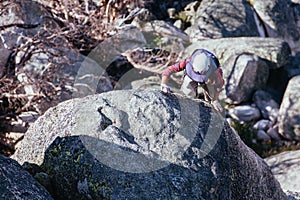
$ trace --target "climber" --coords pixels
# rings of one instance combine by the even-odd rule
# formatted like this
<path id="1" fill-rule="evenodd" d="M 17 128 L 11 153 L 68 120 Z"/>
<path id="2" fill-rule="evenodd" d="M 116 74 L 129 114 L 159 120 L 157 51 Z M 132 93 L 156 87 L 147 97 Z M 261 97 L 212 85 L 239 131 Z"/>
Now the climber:
<path id="1" fill-rule="evenodd" d="M 193 54 L 187 58 L 176 63 L 170 66 L 162 73 L 161 88 L 162 92 L 167 93 L 171 92 L 170 88 L 167 84 L 169 79 L 169 77 L 172 73 L 177 72 L 184 70 L 185 74 L 184 75 L 183 82 L 181 87 L 181 91 L 186 95 L 193 98 L 198 98 L 198 85 L 203 89 L 204 99 L 209 102 L 218 111 L 222 112 L 223 109 L 218 100 L 220 92 L 223 90 L 224 81 L 223 77 L 223 73 L 218 60 L 215 55 L 207 50 L 203 49 L 198 49 L 193 52 Z"/>

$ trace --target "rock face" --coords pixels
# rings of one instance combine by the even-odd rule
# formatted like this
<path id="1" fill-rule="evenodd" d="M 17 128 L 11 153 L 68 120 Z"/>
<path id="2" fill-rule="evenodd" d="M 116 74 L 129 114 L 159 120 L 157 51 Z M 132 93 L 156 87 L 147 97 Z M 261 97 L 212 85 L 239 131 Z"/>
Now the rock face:
<path id="1" fill-rule="evenodd" d="M 257 106 L 261 111 L 264 118 L 269 120 L 275 123 L 277 119 L 279 110 L 279 106 L 277 102 L 273 99 L 271 95 L 265 91 L 261 90 L 257 90 L 253 96 L 253 100 Z"/>
<path id="2" fill-rule="evenodd" d="M 298 151 L 289 151 L 278 154 L 265 159 L 267 163 L 270 167 L 274 175 L 281 185 L 282 189 L 286 191 L 299 192 L 300 192 L 300 177 L 299 173 L 300 169 L 300 150 L 296 150 Z"/>
<path id="3" fill-rule="evenodd" d="M 47 191 L 27 172 L 14 160 L 0 155 L 0 199 L 7 200 L 14 199 L 18 199 L 47 200 L 51 200 L 53 199 Z"/>
<path id="4" fill-rule="evenodd" d="M 268 0 L 259 3 L 256 1 L 251 0 L 250 2 L 259 18 L 261 19 L 261 23 L 263 23 L 264 30 L 265 32 L 264 36 L 274 37 L 278 37 L 283 39 L 288 42 L 292 49 L 293 50 L 299 51 L 299 37 L 300 39 L 299 30 L 299 25 L 297 24 L 299 19 L 298 13 L 293 10 L 296 5 L 291 6 L 290 1 Z"/>
<path id="5" fill-rule="evenodd" d="M 279 115 L 278 119 L 279 125 L 279 132 L 285 137 L 290 139 L 294 139 L 300 141 L 300 112 L 299 107 L 300 109 L 299 100 L 300 80 L 300 76 L 295 76 L 297 77 L 292 78 L 289 82 L 282 101 L 279 111 Z"/>
<path id="6" fill-rule="evenodd" d="M 243 143 L 238 136 L 228 125 L 220 114 L 215 112 L 201 101 L 192 100 L 176 94 L 166 95 L 156 90 L 129 90 L 125 91 L 114 91 L 97 95 L 93 95 L 80 99 L 75 99 L 64 102 L 55 107 L 50 109 L 31 126 L 13 157 L 21 163 L 29 162 L 41 165 L 43 170 L 49 175 L 53 184 L 53 196 L 58 199 L 175 199 L 286 199 L 286 195 L 282 191 L 265 162 Z"/>
<path id="7" fill-rule="evenodd" d="M 247 2 L 243 1 L 236 1 L 233 5 L 231 0 L 217 0 L 215 1 L 203 0 L 197 10 L 194 22 L 191 27 L 186 30 L 192 41 L 210 38 L 232 37 L 251 36 L 259 36 L 259 33 L 256 27 L 254 16 L 254 12 L 252 11 L 251 7 Z"/>
<path id="8" fill-rule="evenodd" d="M 263 87 L 267 82 L 269 75 L 269 68 L 266 62 L 256 56 L 252 54 L 242 54 L 236 58 L 236 61 L 230 74 L 227 79 L 227 83 L 225 87 L 226 91 L 226 96 L 232 101 L 236 103 L 240 103 L 251 98 L 252 95 L 255 90 Z"/>

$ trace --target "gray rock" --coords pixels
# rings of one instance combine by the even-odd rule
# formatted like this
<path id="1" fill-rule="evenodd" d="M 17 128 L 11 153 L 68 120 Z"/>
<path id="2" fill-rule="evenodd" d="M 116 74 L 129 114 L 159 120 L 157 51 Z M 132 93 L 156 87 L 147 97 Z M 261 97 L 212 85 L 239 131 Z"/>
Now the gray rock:
<path id="1" fill-rule="evenodd" d="M 75 49 L 67 48 L 68 41 L 62 39 L 58 40 L 56 46 L 50 46 L 44 45 L 47 51 L 41 52 L 38 48 L 32 51 L 32 55 L 17 72 L 20 74 L 25 74 L 31 82 L 29 83 L 34 86 L 38 85 L 42 82 L 44 83 L 43 87 L 46 88 L 44 92 L 50 92 L 44 95 L 52 97 L 51 102 L 48 98 L 43 98 L 37 107 L 41 113 L 45 112 L 49 107 L 53 106 L 62 101 L 77 97 L 82 97 L 87 95 L 109 91 L 114 89 L 112 83 L 112 81 L 107 74 L 106 70 L 121 53 L 127 50 L 144 44 L 145 40 L 142 33 L 136 29 L 131 30 L 126 32 L 121 32 L 105 40 L 92 51 L 88 56 L 84 56 Z M 23 50 L 17 54 L 18 61 L 24 56 Z M 39 93 L 40 88 L 35 88 L 34 93 Z"/>
<path id="2" fill-rule="evenodd" d="M 233 5 L 231 0 L 217 0 L 215 1 L 203 0 L 198 8 L 193 20 L 191 20 L 192 26 L 186 30 L 192 41 L 202 40 L 209 38 L 236 37 L 242 37 L 259 36 L 259 34 L 255 22 L 254 17 L 254 13 L 250 5 L 245 2 L 241 1 L 236 1 Z"/>
<path id="3" fill-rule="evenodd" d="M 149 76 L 149 77 L 142 79 L 131 82 L 130 90 L 131 89 L 160 89 L 160 84 L 161 78 L 157 76 Z"/>
<path id="4" fill-rule="evenodd" d="M 53 194 L 53 189 L 49 175 L 43 172 L 38 172 L 34 174 L 34 178 L 45 188 L 46 188 L 49 193 L 52 194 Z"/>
<path id="5" fill-rule="evenodd" d="M 279 108 L 279 104 L 274 100 L 270 94 L 265 91 L 261 90 L 257 90 L 254 94 L 253 96 L 253 100 L 258 108 L 261 110 L 262 116 L 266 119 L 268 119 L 274 123 L 275 123 L 278 117 Z"/>
<path id="6" fill-rule="evenodd" d="M 292 78 L 289 82 L 286 90 L 280 107 L 278 121 L 279 129 L 279 133 L 285 137 L 290 139 L 294 139 L 300 141 L 300 104 L 299 100 L 300 96 L 299 97 L 300 91 L 300 76 L 295 76 L 297 77 Z"/>
<path id="7" fill-rule="evenodd" d="M 255 90 L 263 87 L 266 85 L 269 75 L 269 68 L 266 62 L 256 56 L 252 54 L 242 54 L 236 58 L 236 61 L 232 69 L 231 74 L 226 78 L 227 82 L 225 88 L 227 98 L 230 98 L 227 101 L 237 104 L 247 100 L 251 99 L 251 96 Z"/>
<path id="8" fill-rule="evenodd" d="M 140 27 L 141 31 L 145 32 L 147 34 L 152 33 L 153 35 L 153 36 L 158 34 L 159 35 L 162 37 L 167 37 L 172 40 L 180 41 L 185 43 L 189 42 L 189 36 L 178 28 L 173 25 L 161 20 L 154 20 L 144 24 Z"/>
<path id="9" fill-rule="evenodd" d="M 56 107 L 50 109 L 31 126 L 13 157 L 21 163 L 27 161 L 41 165 L 51 178 L 56 199 L 96 199 L 100 198 L 113 199 L 248 199 L 286 199 L 286 195 L 281 190 L 264 161 L 242 142 L 238 135 L 234 132 L 219 114 L 199 100 L 192 100 L 180 95 L 165 95 L 156 90 L 124 90 L 105 93 L 65 101 Z"/>
<path id="10" fill-rule="evenodd" d="M 285 69 L 287 72 L 288 77 L 291 78 L 295 76 L 300 75 L 300 64 L 299 66 L 300 60 L 300 54 L 299 52 L 297 53 L 293 56 L 291 58 L 291 63 L 289 65 L 285 66 Z M 299 12 L 300 10 L 300 5 L 299 7 Z"/>
<path id="11" fill-rule="evenodd" d="M 160 90 L 160 87 L 161 77 L 155 76 L 149 76 L 149 77 L 142 79 L 134 81 L 132 81 L 129 88 L 132 89 L 156 89 Z M 183 94 L 181 90 L 180 92 L 180 88 L 177 88 L 177 85 L 171 81 L 169 81 L 168 85 L 173 93 L 176 93 Z"/>
<path id="12" fill-rule="evenodd" d="M 300 192 L 300 177 L 299 173 L 300 169 L 300 150 L 296 150 L 298 151 L 289 151 L 285 152 L 266 158 L 265 160 L 270 167 L 274 175 L 279 182 L 284 191 Z"/>
<path id="13" fill-rule="evenodd" d="M 36 25 L 31 28 L 22 27 L 22 25 L 18 27 L 16 26 L 11 26 L 4 30 L 0 30 L 2 34 L 12 30 L 16 33 L 21 33 L 25 36 L 31 36 L 35 35 L 42 26 L 43 25 L 37 25 L 40 21 L 40 16 L 50 16 L 50 13 L 43 6 L 36 2 L 29 0 L 17 1 L 11 2 L 7 0 L 3 0 L 0 4 L 6 9 L 6 12 L 3 12 L 0 17 L 0 26 L 7 26 L 13 24 L 17 24 Z M 17 42 L 9 39 L 14 39 L 15 39 L 15 35 L 11 35 L 10 34 L 11 38 L 7 35 L 2 35 L 6 40 L 5 44 L 9 46 L 14 46 Z M 45 24 L 49 28 L 53 28 L 58 25 L 52 21 L 44 20 Z M 35 12 L 28 12 L 29 10 Z"/>
<path id="14" fill-rule="evenodd" d="M 288 196 L 288 200 L 300 200 L 300 192 L 298 192 L 286 191 L 286 193 Z"/>
<path id="15" fill-rule="evenodd" d="M 281 140 L 278 129 L 278 126 L 276 126 L 269 128 L 267 131 L 267 133 L 272 139 L 277 140 Z"/>
<path id="16" fill-rule="evenodd" d="M 257 133 L 257 138 L 258 140 L 262 140 L 266 141 L 271 139 L 271 137 L 263 130 L 258 130 Z"/>
<path id="17" fill-rule="evenodd" d="M 26 112 L 22 112 L 19 116 L 22 121 L 26 123 L 31 123 L 33 122 L 40 116 L 39 113 L 32 111 L 28 111 Z"/>
<path id="18" fill-rule="evenodd" d="M 255 107 L 248 105 L 242 105 L 240 106 L 235 106 L 234 108 L 230 108 L 228 111 L 228 114 L 233 118 L 239 121 L 244 122 L 248 122 L 256 120 L 260 118 L 261 116 L 259 109 L 258 109 Z"/>
<path id="19" fill-rule="evenodd" d="M 272 122 L 269 120 L 263 119 L 258 121 L 254 124 L 253 129 L 254 127 L 254 129 L 267 131 L 272 125 Z"/>
<path id="20" fill-rule="evenodd" d="M 45 200 L 47 199 L 51 200 L 53 199 L 47 191 L 27 172 L 14 160 L 1 155 L 0 156 L 0 199 L 6 200 L 19 199 Z"/>
<path id="21" fill-rule="evenodd" d="M 300 37 L 298 27 L 296 23 L 299 17 L 298 13 L 294 12 L 292 5 L 291 7 L 289 1 L 271 0 L 267 0 L 260 3 L 256 1 L 251 1 L 251 4 L 258 15 L 264 25 L 263 25 L 266 32 L 265 35 L 269 37 L 276 37 L 281 38 L 288 42 L 291 48 L 294 52 L 299 51 Z"/>
<path id="22" fill-rule="evenodd" d="M 165 21 L 161 20 L 151 19 L 154 18 L 150 16 L 149 10 L 144 8 L 143 9 L 137 8 L 132 11 L 134 13 L 128 15 L 125 20 L 131 21 L 130 25 L 121 23 L 124 26 L 117 25 L 118 29 L 125 30 L 125 31 L 130 30 L 133 28 L 138 28 L 143 34 L 148 44 L 154 44 L 155 46 L 159 46 L 165 49 L 169 49 L 171 51 L 175 51 L 175 52 L 183 50 L 185 45 L 189 42 L 189 36 L 180 29 L 174 25 Z"/>

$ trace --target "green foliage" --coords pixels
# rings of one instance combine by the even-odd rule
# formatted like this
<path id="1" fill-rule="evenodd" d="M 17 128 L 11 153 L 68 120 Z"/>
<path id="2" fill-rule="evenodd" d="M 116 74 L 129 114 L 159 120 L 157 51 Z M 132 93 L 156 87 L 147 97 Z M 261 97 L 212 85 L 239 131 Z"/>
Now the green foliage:
<path id="1" fill-rule="evenodd" d="M 185 12 L 179 12 L 179 14 L 175 17 L 178 19 L 182 21 L 182 23 L 187 23 L 189 21 L 188 17 Z"/>
<path id="2" fill-rule="evenodd" d="M 253 0 L 247 0 L 247 2 L 252 8 L 254 5 L 254 4 Z"/>
<path id="3" fill-rule="evenodd" d="M 155 46 L 158 47 L 160 47 L 161 49 L 162 45 L 162 40 L 161 36 L 156 36 L 153 41 Z"/>

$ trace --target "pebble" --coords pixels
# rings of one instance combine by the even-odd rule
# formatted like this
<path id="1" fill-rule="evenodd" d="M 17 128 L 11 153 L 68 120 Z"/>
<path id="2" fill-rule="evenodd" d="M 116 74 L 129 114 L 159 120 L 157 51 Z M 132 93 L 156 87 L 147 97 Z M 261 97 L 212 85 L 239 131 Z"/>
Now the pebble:
<path id="1" fill-rule="evenodd" d="M 276 128 L 277 127 L 272 127 L 267 130 L 267 134 L 273 139 L 278 141 L 281 140 L 280 135 L 279 137 L 278 127 Z"/>
<path id="2" fill-rule="evenodd" d="M 257 130 L 262 130 L 266 131 L 267 130 L 272 126 L 272 122 L 271 121 L 266 119 L 263 119 L 258 121 L 254 124 L 253 128 Z"/>
<path id="3" fill-rule="evenodd" d="M 262 140 L 267 141 L 265 140 L 270 140 L 271 138 L 266 132 L 262 130 L 258 130 L 257 133 L 257 138 L 258 140 Z"/>
<path id="4" fill-rule="evenodd" d="M 240 105 L 242 106 L 237 106 L 228 110 L 228 114 L 233 118 L 239 121 L 243 122 L 247 122 L 254 121 L 260 118 L 261 116 L 260 111 L 258 108 L 250 106 L 251 105 Z"/>

